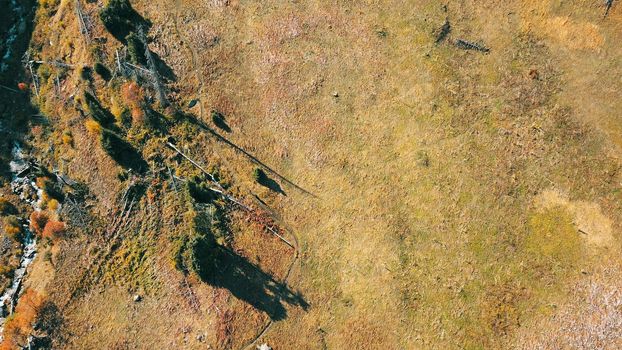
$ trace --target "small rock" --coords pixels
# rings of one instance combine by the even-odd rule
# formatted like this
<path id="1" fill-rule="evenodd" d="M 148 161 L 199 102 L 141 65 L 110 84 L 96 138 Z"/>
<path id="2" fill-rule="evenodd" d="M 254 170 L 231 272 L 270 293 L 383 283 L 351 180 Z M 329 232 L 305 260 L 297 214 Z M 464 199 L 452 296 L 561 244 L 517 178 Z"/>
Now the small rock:
<path id="1" fill-rule="evenodd" d="M 272 350 L 272 348 L 271 347 L 266 344 L 268 343 L 263 343 L 263 344 L 256 346 L 257 350 Z"/>
<path id="2" fill-rule="evenodd" d="M 336 98 L 337 97 L 339 97 L 339 93 L 336 91 L 335 90 L 332 94 L 332 96 Z"/>
<path id="3" fill-rule="evenodd" d="M 142 298 L 140 295 L 136 294 L 133 297 L 133 301 L 135 302 L 139 302 L 143 299 Z"/>

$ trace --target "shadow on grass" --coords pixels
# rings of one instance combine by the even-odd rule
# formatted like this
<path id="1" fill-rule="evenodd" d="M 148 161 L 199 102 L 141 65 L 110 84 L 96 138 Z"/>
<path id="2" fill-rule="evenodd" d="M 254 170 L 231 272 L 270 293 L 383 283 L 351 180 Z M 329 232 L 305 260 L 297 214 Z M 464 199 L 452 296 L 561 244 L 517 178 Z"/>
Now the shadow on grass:
<path id="1" fill-rule="evenodd" d="M 137 150 L 130 144 L 120 136 L 114 132 L 103 128 L 101 136 L 101 143 L 104 150 L 121 166 L 126 169 L 131 169 L 139 173 L 144 173 L 148 169 L 148 165 Z"/>
<path id="2" fill-rule="evenodd" d="M 172 68 L 156 53 L 150 50 L 151 54 L 154 59 L 156 67 L 158 71 L 162 78 L 168 82 L 175 82 L 177 81 L 177 77 Z"/>
<path id="3" fill-rule="evenodd" d="M 221 113 L 216 111 L 212 111 L 212 115 L 211 113 L 213 123 L 219 128 L 228 133 L 232 131 L 228 124 L 226 122 L 225 116 Z"/>
<path id="4" fill-rule="evenodd" d="M 132 32 L 136 32 L 140 26 L 141 27 L 148 29 L 152 26 L 150 21 L 146 19 L 133 8 L 128 0 L 112 0 L 99 12 L 99 16 L 105 27 L 110 33 L 114 37 L 122 43 L 127 44 L 126 37 Z"/>
<path id="5" fill-rule="evenodd" d="M 277 281 L 269 274 L 263 271 L 257 266 L 251 263 L 241 256 L 233 252 L 223 248 L 219 248 L 218 252 L 219 256 L 219 267 L 215 275 L 202 279 L 207 283 L 216 287 L 224 288 L 228 290 L 237 298 L 251 305 L 258 310 L 265 312 L 273 321 L 284 320 L 287 316 L 286 305 L 297 306 L 307 310 L 309 305 L 305 300 L 300 293 L 292 291 L 285 283 Z"/>
<path id="6" fill-rule="evenodd" d="M 230 146 L 240 153 L 247 157 L 250 161 L 260 166 L 268 172 L 272 174 L 282 181 L 302 192 L 315 198 L 319 198 L 316 195 L 310 192 L 298 185 L 281 175 L 270 167 L 248 152 L 242 148 L 220 134 L 215 130 L 196 118 L 195 116 L 187 114 L 183 115 L 186 117 L 188 121 L 202 129 L 206 131 L 215 137 L 220 141 Z"/>
<path id="7" fill-rule="evenodd" d="M 268 188 L 273 191 L 283 195 L 286 196 L 286 194 L 278 182 L 271 178 L 266 175 L 258 182 L 258 183 Z"/>

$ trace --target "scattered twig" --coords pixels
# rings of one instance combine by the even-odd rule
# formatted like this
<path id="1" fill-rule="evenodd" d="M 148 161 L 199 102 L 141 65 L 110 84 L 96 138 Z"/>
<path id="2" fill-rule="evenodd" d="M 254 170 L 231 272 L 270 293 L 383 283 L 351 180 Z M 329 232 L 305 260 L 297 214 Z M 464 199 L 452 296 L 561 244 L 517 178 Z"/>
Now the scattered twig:
<path id="1" fill-rule="evenodd" d="M 176 187 L 175 177 L 174 177 L 170 168 L 171 167 L 166 166 L 167 170 L 172 182 L 172 184 L 175 190 L 175 192 L 178 192 L 177 185 Z"/>
<path id="2" fill-rule="evenodd" d="M 0 88 L 2 88 L 15 93 L 19 93 L 19 91 L 9 87 L 2 85 L 0 85 Z"/>
<path id="3" fill-rule="evenodd" d="M 289 246 L 294 249 L 296 249 L 294 245 L 277 232 L 274 228 L 266 225 L 265 227 L 272 233 L 281 240 Z"/>
<path id="4" fill-rule="evenodd" d="M 62 68 L 74 69 L 74 65 L 70 64 L 60 61 L 56 60 L 50 61 L 38 60 L 34 60 L 36 61 L 30 61 L 30 62 L 38 64 L 45 64 L 54 66 Z"/>
<path id="5" fill-rule="evenodd" d="M 39 94 L 38 79 L 37 75 L 34 72 L 32 68 L 32 62 L 34 61 L 29 61 L 28 64 L 28 68 L 30 72 L 33 82 L 35 88 L 35 92 L 37 96 L 37 98 L 39 98 Z"/>
<path id="6" fill-rule="evenodd" d="M 76 0 L 75 3 L 76 16 L 77 16 L 80 29 L 80 33 L 84 36 L 87 47 L 90 43 L 90 37 L 89 33 L 82 11 L 80 0 Z"/>
<path id="7" fill-rule="evenodd" d="M 490 49 L 480 44 L 473 42 L 468 41 L 461 39 L 457 39 L 455 43 L 456 46 L 463 49 L 468 50 L 473 50 L 483 52 L 488 52 L 491 50 Z"/>
<path id="8" fill-rule="evenodd" d="M 208 176 L 211 182 L 212 182 L 218 187 L 219 191 L 216 192 L 223 193 L 224 189 L 211 173 L 206 170 L 200 165 L 181 151 L 174 145 L 172 143 L 168 142 L 167 141 L 166 145 L 175 151 L 190 162 Z"/>

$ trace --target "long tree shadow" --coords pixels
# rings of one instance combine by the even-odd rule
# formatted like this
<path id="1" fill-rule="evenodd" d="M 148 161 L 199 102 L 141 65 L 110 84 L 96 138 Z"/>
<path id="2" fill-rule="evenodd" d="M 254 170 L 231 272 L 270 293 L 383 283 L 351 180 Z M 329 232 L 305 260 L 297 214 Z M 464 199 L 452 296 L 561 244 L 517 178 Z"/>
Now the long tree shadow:
<path id="1" fill-rule="evenodd" d="M 173 82 L 177 81 L 177 77 L 174 71 L 157 53 L 150 50 L 151 54 L 155 61 L 156 67 L 158 71 L 159 74 L 168 82 Z"/>
<path id="2" fill-rule="evenodd" d="M 304 193 L 313 197 L 317 199 L 317 196 L 296 184 L 291 181 L 280 174 L 257 158 L 239 146 L 232 142 L 204 123 L 196 118 L 197 117 L 191 115 L 185 114 L 185 117 L 192 123 L 196 125 L 200 128 L 206 131 L 215 137 L 220 141 L 230 146 L 247 157 L 250 161 L 260 166 L 267 171 L 271 173 L 282 181 Z"/>
<path id="3" fill-rule="evenodd" d="M 99 16 L 105 27 L 111 34 L 111 35 L 124 44 L 128 43 L 126 39 L 131 32 L 136 32 L 140 26 L 141 27 L 149 29 L 152 25 L 150 21 L 146 19 L 133 8 L 128 0 L 112 0 L 100 11 Z"/>
<path id="4" fill-rule="evenodd" d="M 214 275 L 204 278 L 204 281 L 216 287 L 225 288 L 231 292 L 235 297 L 246 302 L 255 308 L 264 312 L 274 321 L 282 320 L 287 317 L 287 311 L 285 305 L 297 306 L 307 310 L 309 306 L 301 294 L 293 291 L 284 283 L 276 280 L 269 274 L 263 271 L 257 266 L 251 263 L 241 256 L 227 249 L 221 248 L 218 249 L 219 259 L 219 268 Z"/>

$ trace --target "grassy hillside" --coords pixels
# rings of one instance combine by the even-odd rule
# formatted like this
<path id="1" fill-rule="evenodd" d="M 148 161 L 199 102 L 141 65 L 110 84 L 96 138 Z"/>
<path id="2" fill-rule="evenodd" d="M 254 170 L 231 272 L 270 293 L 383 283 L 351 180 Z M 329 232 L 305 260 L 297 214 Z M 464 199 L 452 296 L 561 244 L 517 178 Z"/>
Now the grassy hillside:
<path id="1" fill-rule="evenodd" d="M 450 1 L 444 6 L 436 2 L 266 1 L 131 1 L 130 23 L 109 31 L 100 18 L 100 2 L 40 1 L 30 52 L 38 61 L 61 61 L 70 66 L 39 64 L 40 96 L 30 95 L 48 122 L 27 132 L 33 156 L 50 169 L 57 169 L 81 185 L 64 191 L 75 194 L 83 211 L 78 217 L 66 201 L 60 214 L 70 233 L 46 246 L 52 258 L 36 260 L 27 283 L 56 304 L 63 322 L 49 338 L 59 348 L 243 348 L 266 342 L 275 349 L 476 349 L 594 347 L 620 344 L 620 311 L 609 303 L 620 298 L 615 281 L 620 280 L 620 231 L 622 223 L 621 123 L 620 114 L 622 8 L 615 5 L 605 19 L 603 5 L 586 1 Z M 460 39 L 486 47 L 490 51 L 467 50 L 455 44 Z M 208 251 L 214 270 L 193 269 Z M 97 62 L 111 72 L 109 79 L 95 71 Z M 446 20 L 452 29 L 437 41 Z M 125 27 L 134 37 L 118 34 Z"/>

